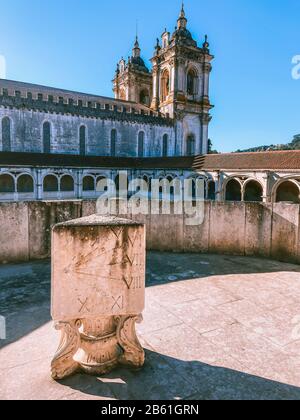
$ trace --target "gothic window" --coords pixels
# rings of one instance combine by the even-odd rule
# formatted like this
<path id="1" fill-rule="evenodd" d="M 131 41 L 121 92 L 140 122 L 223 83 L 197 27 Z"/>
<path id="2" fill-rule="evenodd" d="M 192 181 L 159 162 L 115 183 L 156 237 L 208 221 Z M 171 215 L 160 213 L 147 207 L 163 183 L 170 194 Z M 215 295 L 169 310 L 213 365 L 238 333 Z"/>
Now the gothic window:
<path id="1" fill-rule="evenodd" d="M 165 102 L 167 99 L 169 94 L 170 88 L 170 78 L 168 70 L 165 70 L 163 73 L 161 81 L 161 92 L 162 102 Z"/>
<path id="2" fill-rule="evenodd" d="M 79 131 L 80 143 L 80 155 L 83 156 L 86 154 L 86 128 L 85 126 L 81 126 Z"/>
<path id="3" fill-rule="evenodd" d="M 110 148 L 111 156 L 116 156 L 116 149 L 117 137 L 117 133 L 116 129 L 114 129 L 111 131 Z"/>
<path id="4" fill-rule="evenodd" d="M 43 152 L 46 153 L 50 153 L 51 151 L 51 127 L 49 122 L 44 122 L 43 127 Z"/>
<path id="5" fill-rule="evenodd" d="M 195 136 L 192 134 L 190 134 L 187 139 L 187 154 L 188 156 L 192 156 L 195 155 Z"/>
<path id="6" fill-rule="evenodd" d="M 144 147 L 145 147 L 144 143 L 145 137 L 145 133 L 141 131 L 138 136 L 138 155 L 139 157 L 143 157 L 144 155 Z"/>
<path id="7" fill-rule="evenodd" d="M 188 72 L 187 77 L 187 94 L 191 96 L 196 95 L 197 93 L 197 74 L 195 70 L 194 69 L 190 69 Z"/>
<path id="8" fill-rule="evenodd" d="M 166 157 L 168 156 L 168 147 L 169 145 L 168 142 L 169 144 L 168 140 L 168 136 L 166 133 L 163 137 L 163 156 Z"/>
<path id="9" fill-rule="evenodd" d="M 140 103 L 146 106 L 150 106 L 150 98 L 149 93 L 147 89 L 145 89 L 140 92 Z"/>
<path id="10" fill-rule="evenodd" d="M 11 150 L 11 122 L 10 118 L 6 117 L 5 116 L 2 120 L 2 150 L 5 152 L 10 152 Z"/>

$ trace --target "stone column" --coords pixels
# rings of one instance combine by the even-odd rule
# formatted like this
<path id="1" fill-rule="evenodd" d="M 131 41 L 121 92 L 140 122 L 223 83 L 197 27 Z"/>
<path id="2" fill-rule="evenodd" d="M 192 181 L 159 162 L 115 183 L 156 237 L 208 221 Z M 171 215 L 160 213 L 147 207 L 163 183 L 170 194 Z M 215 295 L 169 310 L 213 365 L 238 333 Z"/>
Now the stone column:
<path id="1" fill-rule="evenodd" d="M 159 77 L 160 77 L 159 72 L 159 68 L 156 66 L 154 66 L 153 69 L 153 97 L 151 107 L 153 110 L 158 111 L 159 105 L 159 94 L 160 96 L 159 89 L 159 84 L 160 86 Z"/>
<path id="2" fill-rule="evenodd" d="M 37 182 L 36 187 L 36 196 L 37 200 L 41 200 L 43 197 L 43 181 L 42 172 L 41 170 L 37 170 L 36 178 Z"/>
<path id="3" fill-rule="evenodd" d="M 62 334 L 59 348 L 52 362 L 52 377 L 57 380 L 64 378 L 77 372 L 99 375 L 105 374 L 119 365 L 123 365 L 140 368 L 144 363 L 144 352 L 135 333 L 135 323 L 141 321 L 145 303 L 145 228 L 143 224 L 113 217 L 94 216 L 59 224 L 53 228 L 52 237 L 52 317 Z"/>

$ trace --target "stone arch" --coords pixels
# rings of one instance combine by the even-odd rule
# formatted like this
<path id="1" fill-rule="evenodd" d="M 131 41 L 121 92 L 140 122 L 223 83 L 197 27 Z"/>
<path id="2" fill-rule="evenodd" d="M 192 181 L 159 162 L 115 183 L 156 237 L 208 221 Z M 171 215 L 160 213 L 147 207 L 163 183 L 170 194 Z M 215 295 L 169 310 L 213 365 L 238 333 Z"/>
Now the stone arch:
<path id="1" fill-rule="evenodd" d="M 32 176 L 28 174 L 21 174 L 17 179 L 17 192 L 20 193 L 33 193 L 34 191 L 34 181 Z"/>
<path id="2" fill-rule="evenodd" d="M 11 152 L 11 139 L 12 123 L 10 118 L 8 117 L 4 117 L 2 120 L 1 124 L 2 138 L 2 151 L 5 152 Z"/>
<path id="3" fill-rule="evenodd" d="M 79 129 L 79 152 L 81 156 L 85 156 L 86 154 L 86 146 L 87 132 L 87 128 L 85 125 L 81 125 Z"/>
<path id="4" fill-rule="evenodd" d="M 87 175 L 83 177 L 82 187 L 84 192 L 88 192 L 95 191 L 95 178 L 91 175 Z"/>
<path id="5" fill-rule="evenodd" d="M 140 131 L 138 134 L 138 157 L 144 157 L 145 153 L 145 133 L 144 131 Z"/>
<path id="6" fill-rule="evenodd" d="M 104 187 L 104 191 L 108 191 L 108 188 L 107 183 L 108 177 L 104 175 L 98 175 L 96 178 L 96 191 L 99 192 L 100 190 L 99 186 L 98 188 L 98 183 L 100 183 L 100 182 L 105 180 L 106 182 L 106 186 Z"/>
<path id="7" fill-rule="evenodd" d="M 8 173 L 3 173 L 5 174 L 0 174 L 0 194 L 3 193 L 7 194 L 8 193 L 15 193 L 15 181 L 14 176 Z"/>
<path id="8" fill-rule="evenodd" d="M 244 192 L 243 197 L 244 195 L 244 201 L 249 202 L 262 202 L 263 200 L 263 188 L 261 184 L 258 180 L 254 179 L 250 179 L 245 182 L 244 187 Z"/>
<path id="9" fill-rule="evenodd" d="M 227 181 L 227 182 L 225 186 L 225 201 L 234 201 L 238 202 L 242 201 L 242 186 L 241 182 L 237 179 L 236 178 L 232 178 Z"/>
<path id="10" fill-rule="evenodd" d="M 49 174 L 45 176 L 43 180 L 43 191 L 46 192 L 58 192 L 59 190 L 59 181 L 57 176 L 53 174 Z"/>
<path id="11" fill-rule="evenodd" d="M 149 90 L 147 89 L 142 89 L 140 92 L 139 98 L 139 102 L 144 105 L 148 107 L 150 106 L 150 97 Z"/>
<path id="12" fill-rule="evenodd" d="M 216 182 L 213 180 L 208 180 L 206 186 L 207 184 L 207 198 L 208 200 L 215 201 L 216 199 Z"/>
<path id="13" fill-rule="evenodd" d="M 51 124 L 48 120 L 43 123 L 42 132 L 43 149 L 43 153 L 51 153 Z"/>
<path id="14" fill-rule="evenodd" d="M 74 192 L 74 186 L 75 188 L 74 179 L 71 175 L 63 175 L 60 179 L 60 191 L 63 192 Z"/>
<path id="15" fill-rule="evenodd" d="M 161 79 L 161 101 L 164 102 L 166 101 L 169 95 L 170 89 L 170 73 L 168 69 L 165 69 L 162 74 Z"/>
<path id="16" fill-rule="evenodd" d="M 198 92 L 198 72 L 194 67 L 190 67 L 187 72 L 187 93 L 189 96 L 193 96 L 197 94 Z"/>
<path id="17" fill-rule="evenodd" d="M 300 203 L 300 188 L 299 184 L 296 180 L 292 179 L 284 179 L 286 180 L 281 180 L 275 187 L 274 192 L 275 202 L 289 202 L 293 203 L 298 204 Z"/>

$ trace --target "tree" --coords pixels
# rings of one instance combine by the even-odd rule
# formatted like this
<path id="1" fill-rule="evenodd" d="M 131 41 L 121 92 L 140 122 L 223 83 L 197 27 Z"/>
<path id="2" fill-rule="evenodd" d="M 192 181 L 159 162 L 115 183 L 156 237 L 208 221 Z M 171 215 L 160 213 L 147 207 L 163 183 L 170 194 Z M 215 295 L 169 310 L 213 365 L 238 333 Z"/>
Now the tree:
<path id="1" fill-rule="evenodd" d="M 217 150 L 213 150 L 213 144 L 211 139 L 208 139 L 208 154 L 218 154 L 218 151 Z"/>

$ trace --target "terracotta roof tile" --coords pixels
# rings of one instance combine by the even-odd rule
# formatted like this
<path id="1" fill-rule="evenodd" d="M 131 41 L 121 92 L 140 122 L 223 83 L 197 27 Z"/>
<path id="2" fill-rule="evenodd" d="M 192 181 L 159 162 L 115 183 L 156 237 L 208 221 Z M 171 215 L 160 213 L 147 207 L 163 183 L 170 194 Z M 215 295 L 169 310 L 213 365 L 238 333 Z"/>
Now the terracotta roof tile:
<path id="1" fill-rule="evenodd" d="M 296 150 L 294 151 L 285 151 L 241 153 L 222 154 L 197 156 L 194 161 L 193 168 L 196 170 L 268 170 L 300 170 L 300 150 Z"/>

